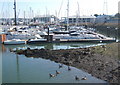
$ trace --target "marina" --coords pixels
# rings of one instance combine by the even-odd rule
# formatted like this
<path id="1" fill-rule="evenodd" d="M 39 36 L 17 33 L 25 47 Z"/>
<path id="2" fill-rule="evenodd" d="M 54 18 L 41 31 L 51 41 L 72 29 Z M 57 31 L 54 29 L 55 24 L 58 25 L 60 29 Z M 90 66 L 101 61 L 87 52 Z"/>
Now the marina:
<path id="1" fill-rule="evenodd" d="M 20 39 L 19 42 L 20 40 L 23 41 L 24 39 L 24 44 L 27 43 L 36 43 L 49 42 L 53 43 L 58 42 L 114 42 L 116 41 L 115 38 L 110 38 L 98 33 L 93 32 L 95 31 L 88 30 L 82 27 L 77 28 L 73 28 L 68 31 L 70 33 L 64 34 L 66 33 L 54 34 L 54 30 L 58 28 L 53 28 L 55 29 L 51 30 L 51 33 L 46 32 L 44 29 L 45 28 L 36 28 L 22 27 L 18 26 L 16 27 L 12 27 L 7 29 L 6 32 L 3 33 L 3 35 L 5 35 L 3 40 L 1 39 L 2 41 L 0 41 L 4 44 L 6 44 L 6 42 L 9 41 L 9 42 L 13 40 L 16 41 L 13 39 Z M 5 40 L 7 40 L 7 41 L 3 41 Z M 48 30 L 49 32 L 49 27 Z M 2 34 L 1 35 L 2 37 Z"/>
<path id="2" fill-rule="evenodd" d="M 14 0 L 12 1 L 6 0 L 0 2 L 1 11 L 0 16 L 0 50 L 2 65 L 2 72 L 0 75 L 2 75 L 2 79 L 2 84 L 16 83 L 40 83 L 38 84 L 47 83 L 63 83 L 94 84 L 109 85 L 112 83 L 119 84 L 118 80 L 120 67 L 119 65 L 120 61 L 119 60 L 120 56 L 118 54 L 119 52 L 118 47 L 120 39 L 119 35 L 120 31 L 118 24 L 119 24 L 120 14 L 117 10 L 115 14 L 115 7 L 114 9 L 114 13 L 108 14 L 107 4 L 108 4 L 107 0 L 104 0 L 104 3 L 105 4 L 101 4 L 103 1 L 99 0 L 95 1 L 94 0 L 86 3 L 82 3 L 86 0 L 42 0 L 36 1 L 32 0 L 28 2 L 24 1 Z M 103 12 L 100 12 L 101 5 L 103 5 Z M 114 3 L 118 3 L 116 0 Z M 97 11 L 95 8 L 98 8 Z M 93 11 L 92 5 L 94 9 Z M 108 2 L 111 3 L 112 1 Z M 88 7 L 85 9 L 83 8 Z"/>
<path id="3" fill-rule="evenodd" d="M 33 43 L 42 42 L 74 42 L 106 42 L 114 42 L 118 40 L 115 38 L 111 38 L 101 34 L 94 32 L 96 30 L 93 28 L 91 28 L 87 26 L 88 21 L 90 22 L 89 23 L 93 23 L 94 20 L 95 22 L 95 17 L 93 20 L 91 15 L 91 17 L 89 17 L 89 21 L 85 16 L 84 19 L 88 20 L 87 21 L 83 21 L 86 23 L 83 25 L 78 25 L 78 23 L 82 23 L 78 20 L 78 17 L 74 18 L 76 25 L 71 25 L 71 23 L 69 13 L 70 9 L 69 8 L 70 4 L 69 0 L 68 0 L 66 6 L 67 4 L 67 17 L 64 19 L 66 20 L 64 24 L 67 24 L 65 25 L 61 24 L 62 22 L 57 22 L 57 18 L 58 17 L 48 15 L 44 16 L 40 16 L 41 19 L 37 18 L 41 21 L 42 21 L 42 18 L 47 18 L 43 20 L 44 22 L 44 24 L 41 23 L 37 24 L 34 21 L 33 23 L 26 26 L 16 26 L 18 25 L 17 21 L 16 12 L 17 11 L 16 6 L 16 0 L 14 0 L 14 26 L 2 26 L 2 32 L 5 32 L 1 36 L 0 42 L 4 44 L 4 43 L 8 42 L 13 42 L 13 39 L 20 39 L 26 43 L 26 40 L 28 44 L 29 43 L 35 42 Z M 52 19 L 56 21 L 57 23 L 53 23 L 49 20 L 53 20 Z M 38 19 L 33 19 L 33 21 L 37 20 Z M 79 8 L 79 3 L 77 3 L 78 5 Z M 78 11 L 79 13 L 79 9 L 78 7 Z M 50 21 L 51 23 L 47 23 Z M 90 19 L 92 19 L 92 22 L 91 21 Z M 80 14 L 76 15 L 79 16 L 79 15 Z M 10 43 L 6 43 L 8 44 Z M 41 37 L 42 36 L 44 37 Z M 5 41 L 6 40 L 8 41 Z M 14 41 L 15 43 L 15 40 Z M 19 41 L 20 43 L 20 40 Z"/>

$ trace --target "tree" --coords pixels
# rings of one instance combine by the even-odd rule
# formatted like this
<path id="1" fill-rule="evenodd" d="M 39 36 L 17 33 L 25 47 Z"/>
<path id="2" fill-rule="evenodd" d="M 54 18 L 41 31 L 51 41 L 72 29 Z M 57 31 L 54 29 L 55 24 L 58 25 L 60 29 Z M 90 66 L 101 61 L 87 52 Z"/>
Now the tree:
<path id="1" fill-rule="evenodd" d="M 95 18 L 96 17 L 100 16 L 98 14 L 94 14 Z"/>
<path id="2" fill-rule="evenodd" d="M 120 18 L 120 13 L 117 13 L 116 12 L 115 17 Z"/>

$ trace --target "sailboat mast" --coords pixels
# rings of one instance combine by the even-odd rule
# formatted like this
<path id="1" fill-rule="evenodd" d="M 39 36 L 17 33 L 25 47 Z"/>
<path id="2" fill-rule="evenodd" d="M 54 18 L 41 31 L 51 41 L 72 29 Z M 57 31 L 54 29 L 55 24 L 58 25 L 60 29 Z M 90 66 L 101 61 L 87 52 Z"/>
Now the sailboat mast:
<path id="1" fill-rule="evenodd" d="M 14 0 L 14 16 L 15 20 L 14 21 L 15 25 L 17 25 L 16 14 L 16 0 Z"/>
<path id="2" fill-rule="evenodd" d="M 25 10 L 24 12 L 24 26 L 25 24 Z"/>
<path id="3" fill-rule="evenodd" d="M 80 25 L 79 24 L 79 20 L 80 16 L 79 13 L 80 15 L 79 4 L 77 1 L 78 9 L 76 13 L 76 26 Z"/>
<path id="4" fill-rule="evenodd" d="M 67 29 L 68 31 L 69 23 L 69 0 L 68 0 L 67 9 Z"/>

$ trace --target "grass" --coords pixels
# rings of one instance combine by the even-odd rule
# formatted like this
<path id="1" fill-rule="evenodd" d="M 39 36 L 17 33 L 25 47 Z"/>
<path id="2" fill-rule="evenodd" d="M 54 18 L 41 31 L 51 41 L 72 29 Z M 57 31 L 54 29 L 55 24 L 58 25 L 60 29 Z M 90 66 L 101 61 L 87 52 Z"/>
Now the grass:
<path id="1" fill-rule="evenodd" d="M 105 48 L 101 46 L 96 46 L 94 52 L 98 53 L 105 56 L 110 56 L 114 58 L 119 58 L 120 59 L 119 51 L 119 47 L 120 43 L 113 43 L 105 45 Z"/>

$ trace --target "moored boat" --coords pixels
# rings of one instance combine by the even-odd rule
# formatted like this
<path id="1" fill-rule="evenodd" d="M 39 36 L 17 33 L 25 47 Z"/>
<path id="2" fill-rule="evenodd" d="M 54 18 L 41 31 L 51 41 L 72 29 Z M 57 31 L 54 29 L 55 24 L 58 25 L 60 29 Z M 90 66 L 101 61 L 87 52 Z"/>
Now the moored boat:
<path id="1" fill-rule="evenodd" d="M 29 43 L 38 43 L 43 42 L 47 42 L 47 39 L 39 38 L 40 39 L 36 38 L 34 39 L 30 39 L 26 42 Z"/>
<path id="2" fill-rule="evenodd" d="M 7 40 L 3 42 L 3 44 L 8 45 L 13 45 L 22 44 L 26 44 L 26 41 L 24 40 L 17 39 L 13 39 L 11 40 Z"/>

